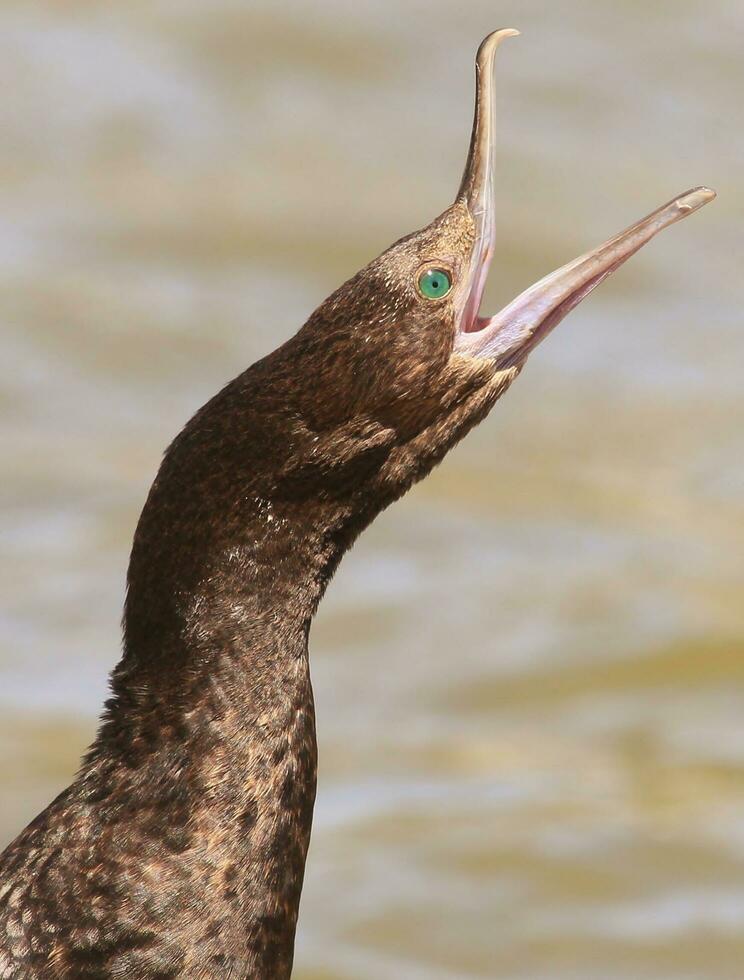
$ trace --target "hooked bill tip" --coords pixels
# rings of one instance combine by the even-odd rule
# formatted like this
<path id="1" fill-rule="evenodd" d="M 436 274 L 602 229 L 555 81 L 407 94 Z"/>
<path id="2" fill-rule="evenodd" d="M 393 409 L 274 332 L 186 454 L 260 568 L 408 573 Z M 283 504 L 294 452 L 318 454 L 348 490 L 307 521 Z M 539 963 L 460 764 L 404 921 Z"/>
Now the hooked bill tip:
<path id="1" fill-rule="evenodd" d="M 479 47 L 477 56 L 478 60 L 492 53 L 502 40 L 507 37 L 517 36 L 521 33 L 518 30 L 510 28 L 506 28 L 497 30 L 487 35 L 481 43 Z"/>
<path id="2" fill-rule="evenodd" d="M 504 28 L 502 29 L 498 29 L 487 36 L 486 40 L 499 38 L 498 40 L 511 36 L 517 36 L 521 33 L 519 30 L 511 28 Z"/>

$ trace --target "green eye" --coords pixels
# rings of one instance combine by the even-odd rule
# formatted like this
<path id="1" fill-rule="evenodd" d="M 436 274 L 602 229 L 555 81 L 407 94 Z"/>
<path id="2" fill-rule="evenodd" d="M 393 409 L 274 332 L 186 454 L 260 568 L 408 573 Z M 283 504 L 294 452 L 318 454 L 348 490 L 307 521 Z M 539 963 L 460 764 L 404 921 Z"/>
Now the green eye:
<path id="1" fill-rule="evenodd" d="M 437 299 L 446 295 L 450 290 L 452 285 L 450 276 L 445 270 L 436 268 L 429 268 L 421 273 L 418 280 L 418 286 L 420 291 L 423 296 L 429 299 Z"/>

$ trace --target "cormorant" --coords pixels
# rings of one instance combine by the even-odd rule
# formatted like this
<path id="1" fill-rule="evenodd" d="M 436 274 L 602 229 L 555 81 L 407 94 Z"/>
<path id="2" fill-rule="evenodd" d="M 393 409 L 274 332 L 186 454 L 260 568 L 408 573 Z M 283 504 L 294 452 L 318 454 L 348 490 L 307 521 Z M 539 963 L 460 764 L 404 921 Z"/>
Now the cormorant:
<path id="1" fill-rule="evenodd" d="M 136 529 L 127 580 L 123 657 L 115 669 L 100 729 L 74 780 L 0 856 L 0 977 L 6 980 L 224 978 L 286 979 L 291 973 L 295 930 L 316 787 L 316 738 L 307 642 L 312 616 L 344 552 L 379 512 L 427 474 L 488 411 L 519 374 L 531 349 L 592 289 L 661 230 L 715 197 L 706 187 L 684 193 L 612 239 L 539 281 L 492 318 L 479 316 L 479 306 L 494 245 L 492 63 L 497 44 L 515 31 L 503 30 L 486 37 L 477 54 L 475 119 L 464 176 L 454 203 L 424 229 L 402 238 L 331 294 L 292 339 L 239 375 L 197 412 L 167 450 Z"/>

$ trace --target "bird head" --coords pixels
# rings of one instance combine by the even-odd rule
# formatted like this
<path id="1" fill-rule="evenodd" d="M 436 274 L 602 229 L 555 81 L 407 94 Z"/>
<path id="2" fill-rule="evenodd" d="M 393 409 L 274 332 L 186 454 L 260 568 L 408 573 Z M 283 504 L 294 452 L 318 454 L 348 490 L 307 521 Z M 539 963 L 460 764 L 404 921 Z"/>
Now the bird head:
<path id="1" fill-rule="evenodd" d="M 610 240 L 541 279 L 492 317 L 480 314 L 480 304 L 494 250 L 494 56 L 502 40 L 519 33 L 508 28 L 486 36 L 477 53 L 475 112 L 469 151 L 461 184 L 453 204 L 426 227 L 399 240 L 336 290 L 318 309 L 284 350 L 303 375 L 293 395 L 299 413 L 317 437 L 315 460 L 331 459 L 347 458 L 366 456 L 370 466 L 359 468 L 360 484 L 373 477 L 382 496 L 396 497 L 425 473 L 484 415 L 519 373 L 532 349 L 593 289 L 663 228 L 698 209 L 716 195 L 705 187 L 682 194 Z"/>

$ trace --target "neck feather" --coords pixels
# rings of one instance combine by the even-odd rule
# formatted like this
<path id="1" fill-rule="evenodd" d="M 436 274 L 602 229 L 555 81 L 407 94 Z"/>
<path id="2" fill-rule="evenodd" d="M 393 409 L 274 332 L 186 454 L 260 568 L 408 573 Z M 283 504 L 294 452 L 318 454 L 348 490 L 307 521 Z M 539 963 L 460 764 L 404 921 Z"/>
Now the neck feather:
<path id="1" fill-rule="evenodd" d="M 297 915 L 310 832 L 316 780 L 315 720 L 306 644 L 311 618 L 343 550 L 339 510 L 319 509 L 312 514 L 292 501 L 270 501 L 262 493 L 234 494 L 234 473 L 206 488 L 202 477 L 185 484 L 179 478 L 184 462 L 167 456 L 139 522 L 131 557 L 124 625 L 125 652 L 112 677 L 112 694 L 98 739 L 89 755 L 82 779 L 94 800 L 107 787 L 101 804 L 110 818 L 126 819 L 139 851 L 159 866 L 166 862 L 191 896 L 201 896 L 205 909 L 220 903 L 231 938 L 221 935 L 217 949 L 234 948 L 243 975 L 289 977 Z M 185 970 L 196 976 L 202 960 L 195 959 Z M 204 956 L 190 943 L 189 956 Z"/>

